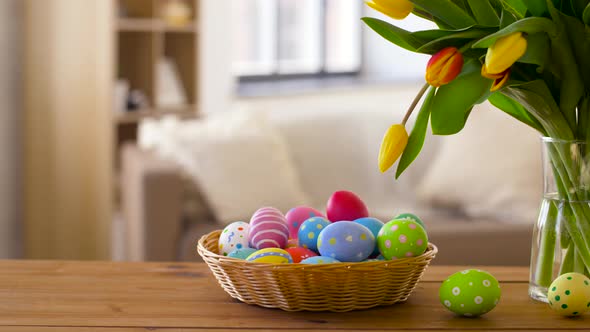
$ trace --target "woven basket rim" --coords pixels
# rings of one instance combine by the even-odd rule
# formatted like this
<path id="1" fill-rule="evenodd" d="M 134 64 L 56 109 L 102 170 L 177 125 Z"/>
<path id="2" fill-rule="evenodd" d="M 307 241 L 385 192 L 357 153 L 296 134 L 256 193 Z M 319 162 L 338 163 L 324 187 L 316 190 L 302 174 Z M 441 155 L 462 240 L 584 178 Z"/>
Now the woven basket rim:
<path id="1" fill-rule="evenodd" d="M 203 259 L 207 256 L 216 260 L 231 263 L 247 264 L 252 266 L 269 267 L 273 269 L 292 268 L 296 267 L 315 268 L 322 268 L 328 266 L 361 266 L 373 265 L 377 266 L 384 265 L 388 265 L 392 263 L 398 264 L 402 264 L 406 263 L 410 264 L 418 260 L 432 258 L 438 253 L 438 249 L 436 245 L 430 242 L 428 242 L 427 250 L 422 254 L 418 256 L 401 258 L 394 260 L 383 260 L 373 261 L 351 262 L 328 263 L 320 264 L 304 264 L 300 263 L 280 264 L 273 264 L 252 262 L 241 259 L 220 255 L 207 249 L 204 242 L 211 237 L 220 235 L 223 230 L 215 230 L 204 235 L 199 239 L 197 249 L 199 254 Z"/>

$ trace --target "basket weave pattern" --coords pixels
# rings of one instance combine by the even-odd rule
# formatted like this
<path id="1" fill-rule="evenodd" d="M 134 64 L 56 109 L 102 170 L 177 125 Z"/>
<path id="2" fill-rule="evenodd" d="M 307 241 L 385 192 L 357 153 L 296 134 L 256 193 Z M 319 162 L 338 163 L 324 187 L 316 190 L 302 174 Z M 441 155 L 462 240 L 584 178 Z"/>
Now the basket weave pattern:
<path id="1" fill-rule="evenodd" d="M 342 312 L 402 302 L 408 298 L 422 276 L 426 268 L 437 252 L 437 247 L 430 243 L 426 252 L 420 256 L 389 261 L 380 261 L 356 263 L 345 263 L 310 265 L 304 264 L 276 264 L 254 263 L 218 255 L 217 251 L 218 241 L 221 231 L 217 230 L 203 236 L 198 243 L 198 251 L 213 273 L 221 286 L 229 295 L 243 302 L 271 308 L 278 308 L 288 311 L 327 311 Z"/>

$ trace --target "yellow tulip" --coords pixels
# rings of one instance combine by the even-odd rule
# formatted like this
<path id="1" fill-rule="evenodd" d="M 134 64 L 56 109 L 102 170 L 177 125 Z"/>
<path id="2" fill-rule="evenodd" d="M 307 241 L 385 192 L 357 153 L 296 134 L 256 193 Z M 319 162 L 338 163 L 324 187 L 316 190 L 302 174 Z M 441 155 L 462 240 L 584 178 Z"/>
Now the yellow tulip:
<path id="1" fill-rule="evenodd" d="M 410 1 L 406 0 L 373 0 L 366 3 L 367 5 L 376 10 L 394 19 L 401 20 L 408 16 L 412 11 L 414 7 Z"/>
<path id="2" fill-rule="evenodd" d="M 527 41 L 523 36 L 521 32 L 516 32 L 501 38 L 497 39 L 495 43 L 490 47 L 488 48 L 485 60 L 486 71 L 490 74 L 499 74 L 504 72 L 514 64 L 519 58 L 523 56 L 527 48 Z"/>
<path id="3" fill-rule="evenodd" d="M 491 74 L 487 72 L 486 67 L 484 64 L 481 69 L 481 75 L 484 77 L 494 80 L 491 87 L 490 91 L 493 92 L 499 90 L 508 80 L 510 76 L 510 68 L 506 69 L 504 72 L 497 74 Z"/>
<path id="4" fill-rule="evenodd" d="M 382 141 L 379 153 L 379 168 L 382 173 L 388 170 L 397 160 L 400 157 L 406 146 L 408 141 L 408 134 L 403 124 L 394 124 L 387 131 Z"/>

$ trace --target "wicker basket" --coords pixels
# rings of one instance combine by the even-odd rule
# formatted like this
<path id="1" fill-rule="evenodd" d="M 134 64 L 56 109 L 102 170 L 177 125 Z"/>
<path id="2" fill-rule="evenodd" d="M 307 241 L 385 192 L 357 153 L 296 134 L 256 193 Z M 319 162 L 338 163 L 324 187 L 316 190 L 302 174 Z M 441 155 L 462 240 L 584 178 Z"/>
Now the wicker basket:
<path id="1" fill-rule="evenodd" d="M 217 254 L 218 241 L 221 231 L 217 230 L 203 236 L 198 243 L 198 251 L 213 273 L 224 290 L 232 297 L 249 304 L 255 304 L 263 307 L 278 308 L 288 311 L 327 311 L 342 312 L 398 303 L 406 300 L 417 284 L 426 268 L 437 252 L 436 246 L 430 243 L 426 252 L 420 256 L 389 261 L 378 261 L 355 263 L 341 263 L 312 265 L 302 264 L 269 264 L 248 262 L 244 260 L 226 257 Z"/>

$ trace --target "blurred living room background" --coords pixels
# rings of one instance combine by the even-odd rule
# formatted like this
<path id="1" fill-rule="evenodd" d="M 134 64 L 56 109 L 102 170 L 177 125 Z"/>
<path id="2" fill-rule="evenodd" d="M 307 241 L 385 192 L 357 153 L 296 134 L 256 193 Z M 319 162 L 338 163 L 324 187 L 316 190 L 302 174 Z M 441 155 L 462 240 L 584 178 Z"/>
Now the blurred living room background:
<path id="1" fill-rule="evenodd" d="M 436 264 L 528 265 L 532 226 L 538 211 L 542 189 L 538 136 L 486 103 L 475 108 L 465 129 L 455 137 L 428 136 L 421 156 L 400 179 L 395 180 L 395 167 L 382 175 L 377 168 L 377 155 L 382 136 L 390 125 L 399 122 L 422 84 L 428 56 L 419 56 L 392 45 L 364 26 L 359 18 L 368 15 L 388 19 L 355 0 L 0 0 L 0 108 L 0 258 L 198 261 L 195 248 L 199 236 L 237 220 L 246 220 L 260 206 L 274 206 L 284 211 L 302 204 L 322 209 L 332 191 L 353 190 L 364 200 L 373 216 L 385 221 L 402 212 L 414 212 L 425 220 L 431 241 L 440 247 Z M 412 15 L 399 24 L 410 31 L 433 28 L 427 22 Z"/>

